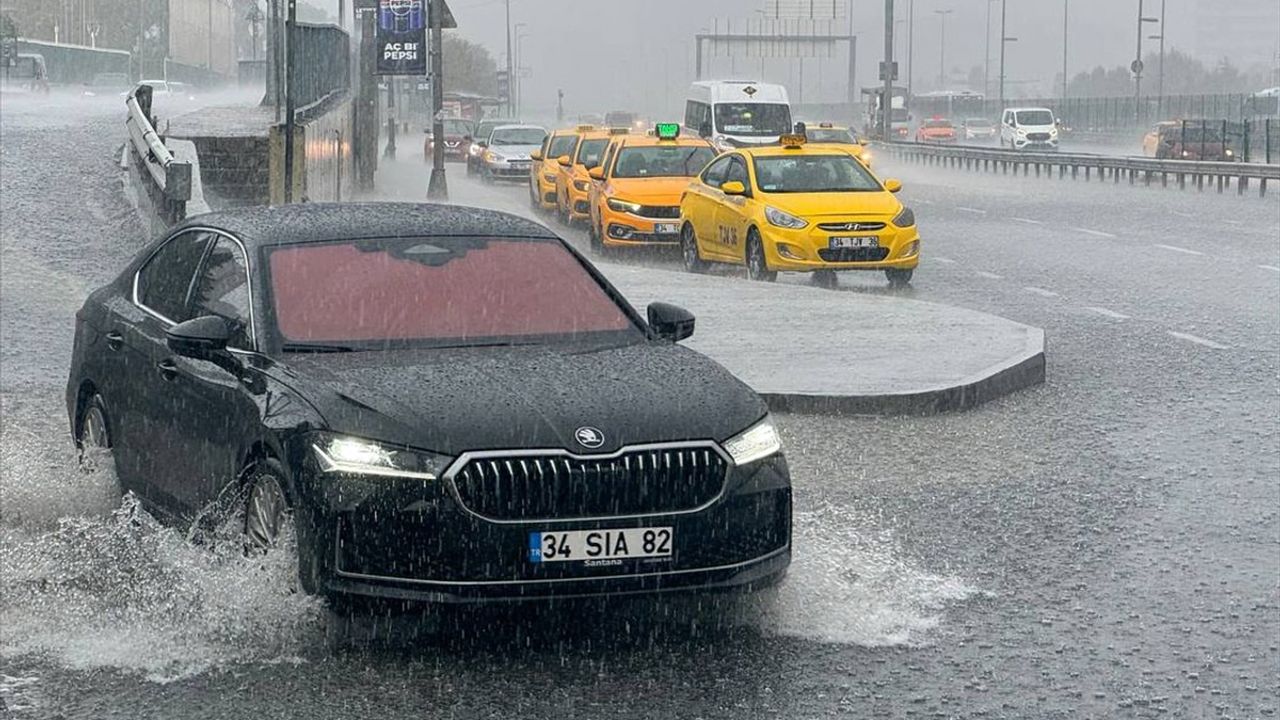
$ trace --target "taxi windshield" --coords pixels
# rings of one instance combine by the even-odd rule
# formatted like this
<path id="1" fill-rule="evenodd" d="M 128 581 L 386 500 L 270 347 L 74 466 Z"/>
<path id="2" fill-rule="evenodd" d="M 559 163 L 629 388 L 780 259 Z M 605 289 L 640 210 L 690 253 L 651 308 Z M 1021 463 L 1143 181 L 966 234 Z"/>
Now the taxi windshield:
<path id="1" fill-rule="evenodd" d="M 573 151 L 578 139 L 576 135 L 563 135 L 552 138 L 548 151 L 548 157 L 553 158 L 558 158 L 565 155 L 570 155 Z"/>
<path id="2" fill-rule="evenodd" d="M 855 159 L 847 155 L 783 155 L 755 157 L 754 162 L 757 184 L 762 192 L 769 193 L 846 192 L 859 192 L 878 191 L 882 189 L 878 181 Z"/>
<path id="3" fill-rule="evenodd" d="M 806 131 L 807 141 L 815 143 L 855 143 L 856 140 L 850 131 L 843 129 L 820 128 L 818 129 L 809 129 Z"/>
<path id="4" fill-rule="evenodd" d="M 576 162 L 590 168 L 599 165 L 603 153 L 609 142 L 607 138 L 595 139 L 583 140 L 579 145 Z"/>
<path id="5" fill-rule="evenodd" d="M 715 105 L 715 126 L 719 132 L 742 136 L 777 136 L 789 132 L 791 125 L 789 106 L 775 103 L 723 103 Z"/>
<path id="6" fill-rule="evenodd" d="M 711 147 L 699 145 L 693 146 L 661 146 L 625 147 L 619 151 L 613 172 L 613 178 L 670 177 L 692 177 L 702 170 L 716 155 Z"/>

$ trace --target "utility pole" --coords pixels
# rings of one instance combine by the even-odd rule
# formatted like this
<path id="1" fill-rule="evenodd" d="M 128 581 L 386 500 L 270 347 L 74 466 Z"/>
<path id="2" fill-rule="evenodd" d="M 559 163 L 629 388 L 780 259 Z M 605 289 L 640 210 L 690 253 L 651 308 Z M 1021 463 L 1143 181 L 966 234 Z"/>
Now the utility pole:
<path id="1" fill-rule="evenodd" d="M 1167 33 L 1165 19 L 1166 0 L 1161 0 L 1159 44 L 1158 114 L 1163 116 L 1164 84 L 1165 40 Z"/>
<path id="2" fill-rule="evenodd" d="M 983 76 L 984 80 L 983 94 L 984 98 L 984 106 L 990 94 L 989 72 L 990 60 L 990 37 L 991 15 L 991 4 L 996 0 L 987 0 L 986 17 L 986 22 L 984 28 L 985 43 L 984 66 Z"/>
<path id="3" fill-rule="evenodd" d="M 389 159 L 395 159 L 397 150 L 397 126 L 395 97 L 396 91 L 395 76 L 386 76 L 387 92 L 387 124 L 386 128 L 387 140 L 383 157 Z"/>
<path id="4" fill-rule="evenodd" d="M 999 73 L 999 99 L 1002 111 L 1005 104 L 1005 69 L 1006 45 L 1009 40 L 1006 33 L 1006 20 L 1007 0 L 1001 0 L 1001 31 Z"/>
<path id="5" fill-rule="evenodd" d="M 940 19 L 940 59 L 939 82 L 939 90 L 946 90 L 945 59 L 945 21 L 947 16 L 954 11 L 951 9 L 935 9 L 934 13 L 938 15 Z"/>
<path id="6" fill-rule="evenodd" d="M 1062 97 L 1065 101 L 1068 93 L 1068 26 L 1069 0 L 1063 0 L 1063 54 L 1062 77 Z"/>
<path id="7" fill-rule="evenodd" d="M 881 138 L 888 142 L 892 137 L 892 108 L 893 86 L 893 62 L 894 0 L 885 0 L 885 28 L 883 74 L 883 86 L 880 106 L 881 118 Z"/>
<path id="8" fill-rule="evenodd" d="M 1143 28 L 1144 23 L 1154 23 L 1159 22 L 1159 18 L 1149 18 L 1143 16 L 1143 0 L 1138 0 L 1138 16 L 1136 37 L 1137 41 L 1136 55 L 1130 69 L 1134 73 L 1135 81 L 1135 122 L 1141 124 L 1142 120 L 1141 97 L 1141 83 L 1144 66 L 1142 58 L 1142 50 Z M 1163 35 L 1163 26 L 1160 31 Z"/>
<path id="9" fill-rule="evenodd" d="M 908 55 L 907 59 L 908 73 L 908 79 L 907 86 L 909 95 L 913 95 L 914 65 L 913 59 L 914 37 L 914 0 L 908 0 L 908 34 L 907 43 Z"/>
<path id="10" fill-rule="evenodd" d="M 443 64 L 442 29 L 444 22 L 444 7 L 443 0 L 429 0 L 428 17 L 431 36 L 430 45 L 432 108 L 432 134 L 437 140 L 433 145 L 433 164 L 428 186 L 427 199 L 447 202 L 449 198 L 445 169 L 443 140 L 445 136 L 443 110 Z"/>
<path id="11" fill-rule="evenodd" d="M 285 48 L 285 103 L 284 202 L 288 204 L 294 202 L 294 159 L 295 121 L 295 46 L 294 37 L 296 26 L 296 0 L 288 0 L 287 9 Z"/>
<path id="12" fill-rule="evenodd" d="M 513 66 L 514 68 L 512 48 L 512 30 L 510 0 L 505 0 L 506 12 L 506 58 L 507 80 L 507 107 L 508 117 L 515 118 L 512 94 L 512 88 L 514 81 Z"/>

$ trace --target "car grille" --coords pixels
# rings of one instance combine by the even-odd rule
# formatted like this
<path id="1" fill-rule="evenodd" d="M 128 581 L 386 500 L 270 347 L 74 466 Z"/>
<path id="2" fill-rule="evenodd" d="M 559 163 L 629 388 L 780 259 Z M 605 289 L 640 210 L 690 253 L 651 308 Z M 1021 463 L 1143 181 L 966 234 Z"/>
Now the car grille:
<path id="1" fill-rule="evenodd" d="M 884 260 L 888 256 L 889 249 L 885 247 L 874 247 L 870 248 L 823 248 L 818 250 L 819 257 L 826 262 L 871 262 Z"/>
<path id="2" fill-rule="evenodd" d="M 642 206 L 635 214 L 642 217 L 661 219 L 678 219 L 680 216 L 680 210 L 679 206 Z"/>
<path id="3" fill-rule="evenodd" d="M 460 500 L 470 511 L 493 520 L 518 521 L 541 519 L 567 519 L 673 513 L 693 510 L 713 501 L 722 491 L 728 463 L 713 448 L 703 446 L 628 451 L 607 457 L 575 457 L 562 454 L 471 458 L 452 478 Z"/>
<path id="4" fill-rule="evenodd" d="M 1033 141 L 1046 141 L 1050 139 L 1050 134 L 1042 132 L 1036 132 L 1027 134 L 1027 139 Z"/>
<path id="5" fill-rule="evenodd" d="M 818 223 L 818 228 L 825 231 L 832 232 L 857 232 L 882 230 L 886 224 L 882 222 L 860 222 L 853 221 L 849 222 Z"/>

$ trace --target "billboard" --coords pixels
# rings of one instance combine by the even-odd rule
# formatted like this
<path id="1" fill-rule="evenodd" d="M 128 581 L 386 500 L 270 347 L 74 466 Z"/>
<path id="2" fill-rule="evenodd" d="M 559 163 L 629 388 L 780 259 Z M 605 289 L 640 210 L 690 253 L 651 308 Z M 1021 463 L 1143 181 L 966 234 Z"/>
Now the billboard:
<path id="1" fill-rule="evenodd" d="M 376 75 L 423 75 L 427 73 L 426 18 L 424 0 L 378 0 L 377 25 L 375 35 Z"/>

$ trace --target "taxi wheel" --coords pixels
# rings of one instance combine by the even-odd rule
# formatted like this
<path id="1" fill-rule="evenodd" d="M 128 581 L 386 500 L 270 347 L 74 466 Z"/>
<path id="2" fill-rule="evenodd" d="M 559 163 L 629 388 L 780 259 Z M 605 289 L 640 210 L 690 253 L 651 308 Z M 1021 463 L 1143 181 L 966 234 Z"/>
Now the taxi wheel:
<path id="1" fill-rule="evenodd" d="M 891 288 L 905 288 L 909 286 L 913 273 L 913 269 L 886 269 L 885 274 Z"/>
<path id="2" fill-rule="evenodd" d="M 703 273 L 707 271 L 709 264 L 700 257 L 693 226 L 689 223 L 685 223 L 681 231 L 681 248 L 686 271 L 693 273 Z"/>
<path id="3" fill-rule="evenodd" d="M 748 277 L 752 280 L 766 282 L 772 282 L 776 280 L 777 272 L 769 270 L 762 242 L 757 231 L 754 228 L 748 232 L 746 247 L 746 260 Z"/>

